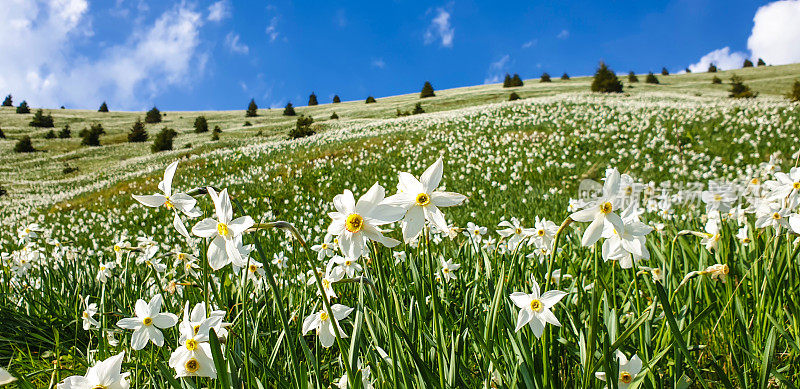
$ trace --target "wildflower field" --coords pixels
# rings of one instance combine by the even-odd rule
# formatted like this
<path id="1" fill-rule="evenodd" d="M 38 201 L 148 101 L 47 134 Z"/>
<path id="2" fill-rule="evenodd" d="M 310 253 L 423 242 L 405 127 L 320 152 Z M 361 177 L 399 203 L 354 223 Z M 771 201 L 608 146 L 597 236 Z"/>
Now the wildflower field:
<path id="1" fill-rule="evenodd" d="M 12 190 L 3 198 L 0 233 L 0 365 L 17 379 L 10 387 L 113 388 L 370 388 L 374 387 L 493 388 L 790 388 L 800 385 L 800 173 L 800 107 L 778 93 L 797 77 L 798 65 L 778 69 L 756 69 L 744 74 L 761 94 L 755 99 L 734 100 L 707 85 L 708 75 L 671 76 L 658 87 L 638 87 L 625 94 L 603 95 L 585 92 L 586 79 L 524 87 L 522 100 L 504 102 L 498 85 L 440 93 L 427 114 L 397 118 L 355 107 L 351 119 L 328 124 L 317 135 L 293 141 L 269 134 L 282 123 L 265 118 L 255 126 L 268 134 L 256 137 L 248 127 L 225 128 L 223 143 L 207 145 L 187 134 L 193 145 L 149 156 L 121 143 L 84 151 L 67 142 L 47 144 L 50 151 L 20 158 L 3 141 L 0 174 Z M 81 172 L 58 178 L 63 161 L 81 166 Z M 219 121 L 244 121 L 239 112 L 220 114 Z M 114 120 L 130 120 L 136 116 L 122 113 Z M 759 84 L 759 70 L 770 79 Z"/>

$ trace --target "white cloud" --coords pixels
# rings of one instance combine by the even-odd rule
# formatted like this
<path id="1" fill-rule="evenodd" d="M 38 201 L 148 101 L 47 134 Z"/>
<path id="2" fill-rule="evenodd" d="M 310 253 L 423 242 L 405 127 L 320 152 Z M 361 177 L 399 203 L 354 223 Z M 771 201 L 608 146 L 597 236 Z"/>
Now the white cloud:
<path id="1" fill-rule="evenodd" d="M 524 43 L 521 47 L 524 49 L 526 49 L 535 46 L 538 42 L 537 38 L 529 41 Z"/>
<path id="2" fill-rule="evenodd" d="M 187 6 L 181 5 L 167 11 L 151 24 L 132 34 L 121 44 L 109 46 L 92 58 L 75 54 L 76 37 L 91 35 L 91 31 L 85 29 L 89 21 L 87 0 L 8 0 L 12 4 L 4 4 L 5 11 L 0 14 L 0 64 L 0 92 L 14 94 L 17 101 L 27 100 L 33 106 L 56 107 L 62 105 L 71 107 L 94 108 L 104 100 L 116 108 L 144 108 L 155 95 L 174 85 L 187 83 L 191 77 L 202 72 L 206 57 L 198 52 L 200 27 L 202 23 L 200 15 Z"/>
<path id="3" fill-rule="evenodd" d="M 450 13 L 443 8 L 438 8 L 436 12 L 436 16 L 432 19 L 431 23 L 426 31 L 424 35 L 424 40 L 425 44 L 429 44 L 439 40 L 442 47 L 452 47 L 454 36 L 454 29 L 450 23 Z"/>
<path id="4" fill-rule="evenodd" d="M 383 59 L 381 58 L 377 58 L 372 60 L 371 65 L 374 67 L 381 69 L 385 68 L 385 64 L 386 65 Z"/>
<path id="5" fill-rule="evenodd" d="M 511 61 L 510 55 L 506 54 L 498 60 L 490 64 L 487 74 L 487 76 L 484 80 L 484 84 L 497 83 L 502 81 L 504 76 L 507 71 L 506 70 Z"/>
<path id="6" fill-rule="evenodd" d="M 265 32 L 269 36 L 270 40 L 270 42 L 274 42 L 279 36 L 279 32 L 277 30 L 278 17 L 274 16 L 270 21 L 269 25 L 267 27 Z"/>
<path id="7" fill-rule="evenodd" d="M 716 65 L 719 70 L 727 70 L 740 68 L 747 57 L 746 53 L 736 52 L 731 52 L 729 47 L 723 47 L 725 48 L 715 50 L 705 55 L 696 63 L 689 66 L 689 69 L 693 72 L 706 72 L 712 63 Z"/>
<path id="8" fill-rule="evenodd" d="M 233 32 L 229 32 L 226 36 L 225 42 L 230 51 L 234 53 L 245 54 L 249 54 L 249 47 L 245 44 L 240 42 L 240 36 Z"/>
<path id="9" fill-rule="evenodd" d="M 748 48 L 752 54 L 752 58 L 762 58 L 769 64 L 777 65 L 800 62 L 800 0 L 783 0 L 770 3 L 759 8 L 754 17 L 754 26 L 747 43 Z"/>
<path id="10" fill-rule="evenodd" d="M 210 21 L 217 22 L 225 19 L 231 16 L 229 7 L 227 0 L 221 0 L 214 3 L 208 7 L 208 14 L 207 19 Z"/>
<path id="11" fill-rule="evenodd" d="M 568 30 L 565 29 L 561 31 L 557 36 L 558 39 L 566 39 L 568 38 L 570 34 Z"/>

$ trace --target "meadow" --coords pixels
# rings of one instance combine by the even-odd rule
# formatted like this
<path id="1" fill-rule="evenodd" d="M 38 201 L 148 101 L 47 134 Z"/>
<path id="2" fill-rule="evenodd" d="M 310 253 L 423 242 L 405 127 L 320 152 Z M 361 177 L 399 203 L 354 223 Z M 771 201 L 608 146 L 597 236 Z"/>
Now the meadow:
<path id="1" fill-rule="evenodd" d="M 51 110 L 58 127 L 68 122 L 74 131 L 99 121 L 106 129 L 102 147 L 81 147 L 78 139 L 45 140 L 26 124 L 31 117 L 0 109 L 0 126 L 9 138 L 30 134 L 39 153 L 12 154 L 13 140 L 0 140 L 0 182 L 9 192 L 1 198 L 0 365 L 19 378 L 11 387 L 122 387 L 161 388 L 294 387 L 585 388 L 794 387 L 800 383 L 800 239 L 800 172 L 799 168 L 800 106 L 782 96 L 800 74 L 800 64 L 735 70 L 760 95 L 754 99 L 733 99 L 705 73 L 660 77 L 661 85 L 635 84 L 618 95 L 588 93 L 589 77 L 546 83 L 529 80 L 519 89 L 491 85 L 436 91 L 437 97 L 421 100 L 426 114 L 395 118 L 396 109 L 412 109 L 418 94 L 381 98 L 374 104 L 355 101 L 296 109 L 315 118 L 317 135 L 288 141 L 285 134 L 294 123 L 277 109 L 261 110 L 256 118 L 245 118 L 243 111 L 201 113 L 223 129 L 219 142 L 190 129 L 198 112 L 168 112 L 164 122 L 147 130 L 170 126 L 179 132 L 174 151 L 150 153 L 148 145 L 125 143 L 125 132 L 142 113 Z M 506 102 L 512 90 L 523 99 Z M 335 110 L 340 120 L 326 120 Z M 716 74 L 727 81 L 731 71 Z"/>

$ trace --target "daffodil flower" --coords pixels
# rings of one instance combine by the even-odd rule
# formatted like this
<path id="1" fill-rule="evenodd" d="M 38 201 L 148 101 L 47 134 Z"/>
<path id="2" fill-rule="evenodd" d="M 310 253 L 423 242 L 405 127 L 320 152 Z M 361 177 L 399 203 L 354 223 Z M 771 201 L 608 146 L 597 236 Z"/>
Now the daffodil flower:
<path id="1" fill-rule="evenodd" d="M 195 304 L 191 311 L 189 309 L 189 304 L 188 300 L 185 304 L 182 320 L 182 324 L 187 323 L 195 329 L 199 329 L 200 324 L 208 318 L 219 318 L 219 321 L 210 321 L 214 324 L 212 327 L 219 338 L 222 340 L 227 337 L 227 331 L 225 327 L 230 323 L 224 323 L 223 320 L 226 315 L 225 311 L 221 310 L 212 310 L 207 317 L 206 305 L 202 302 Z"/>
<path id="2" fill-rule="evenodd" d="M 520 292 L 515 292 L 510 295 L 512 302 L 520 309 L 517 321 L 515 332 L 517 332 L 526 325 L 530 325 L 530 327 L 536 337 L 540 338 L 543 333 L 545 325 L 549 323 L 556 326 L 562 326 L 550 309 L 563 298 L 567 293 L 557 290 L 548 291 L 540 295 L 539 284 L 533 279 L 533 290 L 531 294 L 527 294 Z"/>
<path id="3" fill-rule="evenodd" d="M 326 258 L 334 256 L 335 252 L 334 251 L 333 235 L 329 234 L 326 234 L 322 243 L 320 244 L 314 245 L 310 248 L 314 251 L 318 253 L 317 259 L 320 261 L 324 260 Z"/>
<path id="4" fill-rule="evenodd" d="M 17 379 L 14 377 L 7 371 L 4 368 L 0 367 L 0 385 L 3 385 L 11 383 L 16 381 Z"/>
<path id="5" fill-rule="evenodd" d="M 83 329 L 87 331 L 93 327 L 98 328 L 100 327 L 100 324 L 93 316 L 97 314 L 98 311 L 97 304 L 93 303 L 89 304 L 89 296 L 85 296 L 87 297 L 83 300 L 84 305 L 86 308 L 82 313 L 81 317 L 83 322 Z"/>
<path id="6" fill-rule="evenodd" d="M 201 377 L 216 378 L 217 372 L 212 357 L 211 349 L 209 343 L 210 330 L 220 323 L 222 318 L 217 316 L 213 316 L 202 320 L 199 324 L 195 324 L 184 321 L 179 325 L 180 337 L 178 343 L 178 347 L 172 353 L 169 360 L 169 366 L 176 370 L 176 377 Z"/>
<path id="7" fill-rule="evenodd" d="M 394 222 L 401 218 L 403 210 L 398 208 L 382 204 L 385 196 L 385 189 L 376 183 L 356 202 L 352 193 L 349 189 L 334 197 L 333 201 L 336 211 L 328 214 L 333 219 L 328 228 L 328 233 L 338 237 L 340 248 L 345 256 L 354 259 L 360 258 L 363 253 L 366 239 L 380 243 L 389 248 L 397 246 L 399 241 L 384 236 L 379 226 Z"/>
<path id="8" fill-rule="evenodd" d="M 621 351 L 617 350 L 616 353 L 617 362 L 619 367 L 618 370 L 617 387 L 620 389 L 626 389 L 641 371 L 642 366 L 642 362 L 638 355 L 634 355 L 629 361 L 627 358 Z M 607 381 L 607 377 L 605 372 L 596 372 L 595 374 L 597 378 L 603 381 Z"/>
<path id="9" fill-rule="evenodd" d="M 162 347 L 164 343 L 164 338 L 160 329 L 173 327 L 177 322 L 177 316 L 169 312 L 161 313 L 162 295 L 156 294 L 149 303 L 139 299 L 135 305 L 135 311 L 136 317 L 122 319 L 117 322 L 117 326 L 126 329 L 133 330 L 131 341 L 131 347 L 135 350 L 142 350 L 150 340 L 158 347 Z"/>
<path id="10" fill-rule="evenodd" d="M 615 168 L 607 170 L 607 175 L 604 183 L 602 196 L 587 204 L 586 208 L 571 214 L 572 219 L 579 222 L 591 222 L 584 232 L 581 241 L 582 246 L 590 246 L 597 242 L 602 236 L 604 230 L 614 228 L 618 230 L 622 230 L 623 224 L 621 217 L 613 212 L 621 203 L 618 198 L 620 177 L 619 173 Z"/>
<path id="11" fill-rule="evenodd" d="M 357 261 L 352 259 L 339 256 L 334 256 L 329 263 L 332 272 L 338 272 L 342 278 L 345 274 L 349 278 L 353 278 L 357 272 L 363 271 L 361 265 L 357 263 Z"/>
<path id="12" fill-rule="evenodd" d="M 340 304 L 334 304 L 330 307 L 334 315 L 333 321 L 325 308 L 306 317 L 303 322 L 302 330 L 302 334 L 305 335 L 312 330 L 315 330 L 323 347 L 328 348 L 332 346 L 335 340 L 335 335 L 333 325 L 337 326 L 341 337 L 347 337 L 347 335 L 338 323 L 340 321 L 346 318 L 354 309 Z"/>
<path id="13" fill-rule="evenodd" d="M 179 233 L 188 238 L 189 234 L 180 217 L 178 211 L 182 212 L 189 217 L 197 217 L 201 215 L 200 211 L 196 209 L 196 199 L 184 193 L 172 193 L 172 183 L 178 163 L 176 160 L 166 168 L 164 174 L 163 179 L 158 186 L 162 193 L 158 193 L 151 195 L 133 195 L 133 198 L 142 204 L 148 207 L 158 208 L 163 206 L 174 213 L 173 225 Z"/>
<path id="14" fill-rule="evenodd" d="M 457 279 L 457 276 L 453 273 L 457 270 L 462 266 L 460 264 L 454 263 L 452 259 L 445 261 L 444 259 L 440 259 L 441 271 L 441 275 L 446 283 L 452 280 Z M 437 278 L 439 275 L 437 273 Z"/>
<path id="15" fill-rule="evenodd" d="M 58 384 L 57 389 L 91 389 L 95 388 L 116 389 L 125 389 L 129 388 L 129 384 L 128 377 L 131 373 L 121 373 L 122 362 L 126 353 L 122 352 L 96 364 L 88 369 L 85 376 L 72 376 L 65 379 L 62 383 Z"/>
<path id="16" fill-rule="evenodd" d="M 213 238 L 208 247 L 207 255 L 209 264 L 215 272 L 231 262 L 238 267 L 246 267 L 246 262 L 240 251 L 242 244 L 241 235 L 256 222 L 249 216 L 243 216 L 233 220 L 233 210 L 228 192 L 225 188 L 218 194 L 213 188 L 209 187 L 208 192 L 214 203 L 217 219 L 207 218 L 197 223 L 191 230 L 194 235 L 205 238 Z"/>

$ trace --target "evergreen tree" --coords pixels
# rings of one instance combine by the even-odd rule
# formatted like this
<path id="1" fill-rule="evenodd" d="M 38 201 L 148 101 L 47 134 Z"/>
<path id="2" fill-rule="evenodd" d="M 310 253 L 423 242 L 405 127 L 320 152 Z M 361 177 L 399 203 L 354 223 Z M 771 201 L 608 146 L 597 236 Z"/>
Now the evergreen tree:
<path id="1" fill-rule="evenodd" d="M 638 80 L 639 82 L 637 75 L 633 72 L 635 71 L 629 71 L 628 76 L 628 82 L 631 83 L 638 83 Z"/>
<path id="2" fill-rule="evenodd" d="M 30 136 L 25 135 L 15 144 L 14 151 L 18 153 L 29 153 L 37 151 L 33 146 Z"/>
<path id="3" fill-rule="evenodd" d="M 160 111 L 154 106 L 151 110 L 146 113 L 145 120 L 146 123 L 160 123 L 162 120 L 162 116 Z"/>
<path id="4" fill-rule="evenodd" d="M 512 87 L 512 80 L 511 76 L 507 73 L 506 74 L 503 83 L 503 87 L 506 88 Z"/>
<path id="5" fill-rule="evenodd" d="M 688 66 L 685 70 L 685 71 L 687 74 L 692 73 L 691 69 L 689 69 Z"/>
<path id="6" fill-rule="evenodd" d="M 71 138 L 71 131 L 69 125 L 65 125 L 63 129 L 58 133 L 58 137 L 62 139 L 66 139 Z"/>
<path id="7" fill-rule="evenodd" d="M 101 105 L 98 110 L 98 112 L 109 112 L 108 106 L 107 105 L 105 101 L 101 104 Z"/>
<path id="8" fill-rule="evenodd" d="M 2 104 L 2 106 L 7 107 L 12 107 L 13 105 L 12 95 L 7 95 L 3 101 Z"/>
<path id="9" fill-rule="evenodd" d="M 650 71 L 646 78 L 645 82 L 651 84 L 659 84 L 659 81 L 655 75 L 651 72 Z"/>
<path id="10" fill-rule="evenodd" d="M 136 121 L 133 125 L 127 136 L 128 142 L 136 143 L 141 142 L 146 142 L 149 137 L 147 130 L 146 132 L 145 124 L 141 122 L 141 121 L 138 117 Z"/>
<path id="11" fill-rule="evenodd" d="M 338 95 L 334 95 L 333 99 L 332 100 L 333 103 L 340 103 L 341 101 L 339 96 Z"/>
<path id="12" fill-rule="evenodd" d="M 426 80 L 420 94 L 420 98 L 434 97 L 435 95 L 434 90 L 430 82 Z"/>
<path id="13" fill-rule="evenodd" d="M 731 85 L 729 97 L 734 98 L 755 98 L 758 94 L 756 91 L 755 93 L 746 85 L 745 85 L 740 77 L 734 74 L 731 77 L 730 81 Z"/>
<path id="14" fill-rule="evenodd" d="M 45 134 L 44 139 L 54 139 L 56 138 L 56 134 L 55 134 L 54 130 L 51 129 Z"/>
<path id="15" fill-rule="evenodd" d="M 30 109 L 26 101 L 23 100 L 21 104 L 16 108 L 16 113 L 19 114 L 26 114 L 30 113 Z"/>
<path id="16" fill-rule="evenodd" d="M 709 65 L 708 72 L 711 73 L 716 73 L 718 69 L 714 63 L 712 63 Z"/>
<path id="17" fill-rule="evenodd" d="M 712 84 L 722 84 L 722 80 L 719 77 L 715 76 L 712 79 Z"/>
<path id="18" fill-rule="evenodd" d="M 82 139 L 81 145 L 88 146 L 100 146 L 100 136 L 106 133 L 105 132 L 101 124 L 97 123 L 97 124 L 92 125 L 90 129 L 85 129 L 80 132 Z"/>
<path id="19" fill-rule="evenodd" d="M 666 67 L 662 67 L 662 71 L 661 72 L 662 76 L 668 76 L 670 74 Z"/>
<path id="20" fill-rule="evenodd" d="M 515 73 L 512 77 L 511 81 L 513 87 L 520 87 L 524 85 L 524 83 L 518 74 Z"/>
<path id="21" fill-rule="evenodd" d="M 0 139 L 6 139 L 6 136 L 3 131 L 1 127 L 0 129 Z"/>
<path id="22" fill-rule="evenodd" d="M 156 136 L 152 145 L 151 146 L 151 152 L 156 153 L 156 152 L 172 150 L 173 148 L 173 140 L 177 133 L 176 131 L 165 126 Z"/>
<path id="23" fill-rule="evenodd" d="M 255 102 L 252 98 L 250 102 L 246 111 L 246 117 L 256 117 L 257 113 L 258 107 Z"/>
<path id="24" fill-rule="evenodd" d="M 766 66 L 766 65 L 765 61 L 761 58 L 759 58 L 757 62 L 757 66 L 761 67 L 762 66 Z"/>
<path id="25" fill-rule="evenodd" d="M 520 96 L 515 92 L 511 92 L 511 93 L 508 100 L 511 101 L 519 100 L 520 98 Z"/>
<path id="26" fill-rule="evenodd" d="M 411 113 L 415 115 L 425 113 L 424 109 L 422 108 L 421 103 L 417 102 L 412 112 Z"/>
<path id="27" fill-rule="evenodd" d="M 568 80 L 570 79 L 569 75 L 566 72 L 561 76 L 561 80 Z"/>
<path id="28" fill-rule="evenodd" d="M 749 59 L 745 59 L 743 63 L 743 68 L 749 68 L 754 66 L 753 62 Z"/>
<path id="29" fill-rule="evenodd" d="M 283 116 L 296 116 L 296 113 L 291 102 L 288 102 L 283 112 Z"/>
<path id="30" fill-rule="evenodd" d="M 314 106 L 318 105 L 317 97 L 312 91 L 312 93 L 309 97 L 308 106 Z"/>
<path id="31" fill-rule="evenodd" d="M 800 80 L 796 80 L 793 85 L 792 90 L 787 96 L 791 101 L 796 102 L 800 102 Z"/>
<path id="32" fill-rule="evenodd" d="M 204 133 L 209 131 L 207 119 L 203 116 L 199 116 L 195 119 L 194 124 L 194 132 L 197 133 Z"/>
<path id="33" fill-rule="evenodd" d="M 294 139 L 315 135 L 316 131 L 310 127 L 313 123 L 313 118 L 300 115 L 296 121 L 296 126 L 290 131 L 288 135 L 289 139 Z"/>
<path id="34" fill-rule="evenodd" d="M 544 83 L 547 82 L 551 82 L 551 78 L 549 74 L 546 72 L 545 72 L 541 75 L 540 80 L 540 82 Z"/>
<path id="35" fill-rule="evenodd" d="M 606 66 L 605 62 L 601 62 L 595 74 L 591 87 L 592 92 L 610 93 L 621 93 L 623 89 L 623 85 L 618 79 L 615 73 Z"/>
<path id="36" fill-rule="evenodd" d="M 223 133 L 221 129 L 217 124 L 212 131 L 212 135 L 211 139 L 212 141 L 216 141 L 219 140 L 219 134 Z"/>
<path id="37" fill-rule="evenodd" d="M 366 104 L 375 103 L 376 103 L 376 99 L 372 96 L 368 96 L 365 102 Z"/>
<path id="38" fill-rule="evenodd" d="M 330 118 L 331 120 L 335 120 L 339 119 L 339 117 L 336 113 L 335 111 L 331 114 Z"/>
<path id="39" fill-rule="evenodd" d="M 34 115 L 31 122 L 30 121 L 29 126 L 34 127 L 46 128 L 50 128 L 54 127 L 54 122 L 53 118 L 51 114 L 45 116 L 42 109 L 38 109 Z"/>

